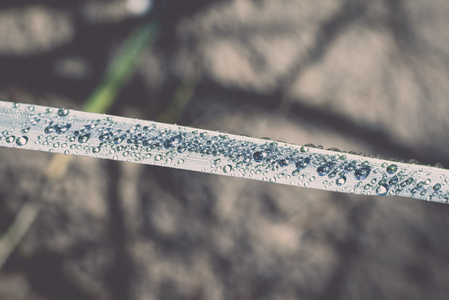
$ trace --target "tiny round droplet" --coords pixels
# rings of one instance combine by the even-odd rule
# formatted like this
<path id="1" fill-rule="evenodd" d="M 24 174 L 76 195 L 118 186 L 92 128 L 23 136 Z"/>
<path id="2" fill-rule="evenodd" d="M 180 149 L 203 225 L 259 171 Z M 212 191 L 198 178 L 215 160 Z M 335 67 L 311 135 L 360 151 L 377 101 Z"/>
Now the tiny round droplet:
<path id="1" fill-rule="evenodd" d="M 223 167 L 223 171 L 224 173 L 228 173 L 232 171 L 232 166 L 231 165 L 227 165 Z"/>
<path id="2" fill-rule="evenodd" d="M 302 159 L 295 164 L 297 165 L 295 165 L 298 170 L 301 170 L 307 167 L 310 162 L 310 158 L 308 157 L 306 157 Z"/>
<path id="3" fill-rule="evenodd" d="M 15 138 L 16 137 L 12 135 L 10 137 L 9 135 L 6 139 L 6 142 L 10 143 L 14 142 Z"/>
<path id="4" fill-rule="evenodd" d="M 69 114 L 69 110 L 64 108 L 60 108 L 58 111 L 58 116 L 63 117 L 67 116 Z"/>
<path id="5" fill-rule="evenodd" d="M 339 186 L 341 186 L 346 183 L 346 177 L 344 176 L 339 177 L 336 181 L 336 184 Z"/>
<path id="6" fill-rule="evenodd" d="M 392 164 L 388 166 L 386 170 L 388 172 L 386 173 L 393 174 L 397 171 L 398 168 L 397 165 L 393 164 Z"/>
<path id="7" fill-rule="evenodd" d="M 364 166 L 358 169 L 354 172 L 355 178 L 358 180 L 362 180 L 366 179 L 369 175 L 371 171 L 371 168 L 368 166 Z"/>
<path id="8" fill-rule="evenodd" d="M 89 140 L 90 136 L 89 132 L 88 134 L 82 135 L 81 134 L 78 138 L 78 142 L 81 143 L 85 143 Z"/>
<path id="9" fill-rule="evenodd" d="M 259 162 L 261 162 L 263 159 L 265 155 L 263 155 L 265 154 L 259 151 L 258 151 L 253 153 L 253 157 L 254 161 Z"/>
<path id="10" fill-rule="evenodd" d="M 16 140 L 16 144 L 19 146 L 23 146 L 27 144 L 28 140 L 28 137 L 27 136 L 23 136 L 21 137 Z"/>
<path id="11" fill-rule="evenodd" d="M 376 190 L 376 193 L 381 196 L 386 195 L 388 191 L 388 189 L 384 186 L 383 185 L 379 186 Z"/>
<path id="12" fill-rule="evenodd" d="M 438 183 L 433 186 L 433 190 L 437 192 L 438 191 L 441 189 L 441 185 L 442 184 Z"/>

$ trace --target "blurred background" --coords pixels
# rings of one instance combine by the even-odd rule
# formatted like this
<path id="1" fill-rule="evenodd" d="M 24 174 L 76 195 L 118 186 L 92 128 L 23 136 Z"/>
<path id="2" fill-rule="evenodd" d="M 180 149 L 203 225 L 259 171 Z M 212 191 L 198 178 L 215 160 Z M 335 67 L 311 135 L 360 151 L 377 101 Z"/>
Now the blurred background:
<path id="1" fill-rule="evenodd" d="M 448 147 L 449 41 L 449 2 L 441 0 L 319 0 L 315 1 L 295 0 L 81 0 L 77 1 L 35 0 L 0 0 L 0 98 L 4 100 L 107 112 L 111 114 L 172 123 L 303 144 L 309 143 L 405 160 L 416 159 L 423 163 L 449 165 Z M 0 236 L 6 232 L 27 202 L 41 205 L 25 236 L 0 270 L 0 298 L 17 300 L 102 299 L 122 300 L 167 299 L 446 299 L 449 292 L 449 206 L 396 197 L 370 197 L 326 192 L 151 166 L 88 158 L 74 158 L 57 181 L 41 181 L 44 172 L 54 160 L 53 154 L 13 149 L 0 149 Z"/>

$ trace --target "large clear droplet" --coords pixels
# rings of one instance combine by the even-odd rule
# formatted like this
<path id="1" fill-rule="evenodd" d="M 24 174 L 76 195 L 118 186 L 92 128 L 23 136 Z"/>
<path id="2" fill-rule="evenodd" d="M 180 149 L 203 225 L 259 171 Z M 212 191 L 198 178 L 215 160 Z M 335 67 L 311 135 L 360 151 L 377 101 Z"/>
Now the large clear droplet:
<path id="1" fill-rule="evenodd" d="M 16 144 L 19 146 L 23 146 L 27 144 L 28 140 L 28 137 L 26 136 L 21 136 L 23 137 L 19 137 L 16 141 Z"/>
<path id="2" fill-rule="evenodd" d="M 388 191 L 388 189 L 384 186 L 383 185 L 379 186 L 376 190 L 376 193 L 381 196 L 386 195 Z"/>
<path id="3" fill-rule="evenodd" d="M 368 166 L 364 166 L 362 167 L 357 169 L 354 173 L 356 179 L 358 180 L 362 180 L 366 179 L 369 175 L 371 171 L 371 168 Z"/>
<path id="4" fill-rule="evenodd" d="M 6 142 L 9 143 L 10 143 L 14 142 L 15 138 L 15 136 L 11 135 L 12 136 L 9 136 L 6 138 Z"/>
<path id="5" fill-rule="evenodd" d="M 90 138 L 90 134 L 88 132 L 87 134 L 81 135 L 78 137 L 78 142 L 82 143 L 86 143 L 89 139 Z"/>
<path id="6" fill-rule="evenodd" d="M 310 162 L 310 158 L 308 157 L 304 158 L 303 159 L 298 161 L 295 165 L 298 170 L 301 170 L 307 167 Z"/>
<path id="7" fill-rule="evenodd" d="M 333 168 L 334 164 L 332 163 L 327 163 L 317 168 L 317 170 L 316 170 L 319 176 L 324 176 L 328 174 Z"/>
<path id="8" fill-rule="evenodd" d="M 58 111 L 58 116 L 63 117 L 67 116 L 69 114 L 69 110 L 64 108 L 60 108 Z"/>
<path id="9" fill-rule="evenodd" d="M 397 165 L 393 164 L 389 165 L 386 169 L 387 173 L 392 174 L 394 174 L 397 170 L 398 169 Z"/>
<path id="10" fill-rule="evenodd" d="M 253 153 L 253 157 L 254 161 L 259 162 L 260 162 L 264 159 L 264 155 L 265 156 L 263 152 L 258 151 Z"/>
<path id="11" fill-rule="evenodd" d="M 339 177 L 336 181 L 336 184 L 339 186 L 341 186 L 346 183 L 346 177 L 344 176 Z"/>
<path id="12" fill-rule="evenodd" d="M 437 192 L 438 191 L 441 189 L 441 184 L 438 183 L 433 186 L 433 190 Z"/>
<path id="13" fill-rule="evenodd" d="M 232 169 L 233 169 L 231 165 L 227 165 L 223 167 L 223 171 L 224 173 L 228 173 L 232 171 Z"/>

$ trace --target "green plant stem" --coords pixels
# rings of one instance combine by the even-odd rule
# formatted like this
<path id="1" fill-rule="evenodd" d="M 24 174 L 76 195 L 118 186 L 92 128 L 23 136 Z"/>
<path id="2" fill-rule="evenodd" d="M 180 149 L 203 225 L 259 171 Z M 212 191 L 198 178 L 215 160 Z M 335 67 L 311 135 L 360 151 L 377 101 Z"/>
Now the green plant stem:
<path id="1" fill-rule="evenodd" d="M 159 30 L 159 24 L 152 22 L 136 29 L 127 40 L 119 52 L 110 65 L 102 82 L 91 95 L 86 102 L 83 108 L 84 111 L 102 113 L 106 112 L 113 104 L 118 93 L 133 71 L 140 53 L 150 41 L 154 41 L 158 34 Z"/>

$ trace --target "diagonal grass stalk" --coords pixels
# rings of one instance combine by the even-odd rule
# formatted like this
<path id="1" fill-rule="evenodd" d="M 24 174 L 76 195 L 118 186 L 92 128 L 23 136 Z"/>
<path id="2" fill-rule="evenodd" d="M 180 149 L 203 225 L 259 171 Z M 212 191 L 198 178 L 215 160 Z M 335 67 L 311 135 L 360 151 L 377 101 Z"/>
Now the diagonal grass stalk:
<path id="1" fill-rule="evenodd" d="M 218 174 L 346 193 L 369 195 L 394 195 L 444 203 L 448 203 L 449 191 L 449 171 L 441 168 L 388 161 L 381 159 L 266 140 L 175 125 L 79 111 L 0 101 L 0 146 L 110 159 Z"/>

